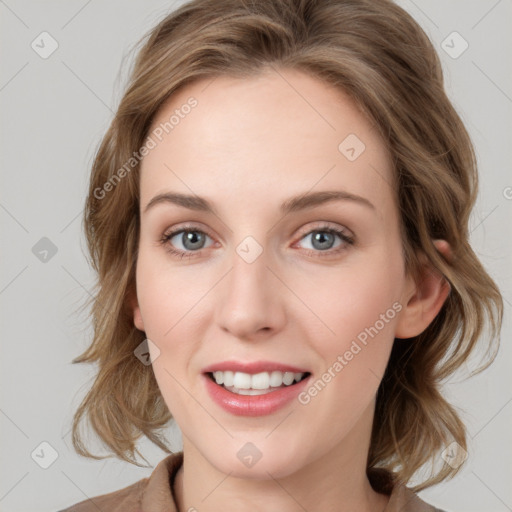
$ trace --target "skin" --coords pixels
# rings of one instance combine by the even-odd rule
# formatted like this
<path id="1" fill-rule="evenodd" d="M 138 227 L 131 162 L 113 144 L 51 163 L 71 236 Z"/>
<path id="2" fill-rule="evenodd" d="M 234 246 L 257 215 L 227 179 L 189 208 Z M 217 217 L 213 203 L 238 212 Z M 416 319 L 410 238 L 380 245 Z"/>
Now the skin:
<path id="1" fill-rule="evenodd" d="M 163 122 L 192 95 L 199 103 L 141 162 L 141 229 L 136 277 L 136 296 L 132 300 L 134 322 L 160 350 L 152 349 L 154 374 L 166 403 L 183 433 L 184 463 L 176 478 L 174 489 L 179 509 L 261 511 L 331 510 L 368 512 L 383 511 L 389 497 L 373 491 L 365 472 L 377 389 L 384 373 L 395 336 L 406 339 L 422 332 L 438 313 L 449 291 L 447 283 L 427 266 L 419 286 L 405 273 L 392 173 L 390 157 L 378 133 L 345 94 L 297 70 L 266 71 L 251 79 L 224 77 L 192 83 L 170 98 L 157 114 L 152 128 Z M 226 412 L 210 399 L 201 376 L 201 369 L 215 362 L 235 359 L 245 361 L 270 360 L 309 369 L 315 380 L 328 370 L 355 338 L 397 302 L 402 308 L 307 406 L 295 401 L 266 417 L 240 417 Z M 327 190 L 344 190 L 369 200 L 374 208 L 350 200 L 334 201 L 283 216 L 278 207 L 292 196 Z M 168 230 L 186 223 L 207 234 L 203 247 L 189 259 L 170 255 L 161 239 Z M 145 210 L 152 197 L 169 191 L 206 197 L 216 208 L 217 215 L 163 202 Z M 335 236 L 331 249 L 315 247 L 311 233 L 326 223 L 355 237 L 353 246 Z M 337 148 L 349 134 L 355 134 L 367 147 L 355 161 L 349 161 Z M 261 255 L 249 265 L 235 249 L 249 235 L 264 249 Z M 237 452 L 250 441 L 263 455 L 250 469 L 237 458 Z M 173 237 L 174 248 L 186 251 L 181 234 Z M 438 249 L 447 255 L 449 248 L 445 241 L 436 241 Z"/>

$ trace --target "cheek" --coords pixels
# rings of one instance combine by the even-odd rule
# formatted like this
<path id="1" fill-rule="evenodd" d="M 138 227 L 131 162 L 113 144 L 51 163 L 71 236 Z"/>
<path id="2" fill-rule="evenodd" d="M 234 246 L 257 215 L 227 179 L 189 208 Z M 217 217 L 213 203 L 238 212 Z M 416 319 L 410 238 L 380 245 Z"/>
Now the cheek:
<path id="1" fill-rule="evenodd" d="M 178 271 L 174 268 L 170 268 L 165 256 L 157 255 L 142 247 L 140 251 L 136 272 L 137 288 L 137 296 L 146 335 L 158 348 L 158 357 L 153 359 L 153 370 L 165 401 L 170 411 L 178 411 L 182 408 L 181 402 L 185 402 L 185 406 L 192 406 L 194 402 L 187 403 L 190 397 L 181 387 L 188 377 L 191 362 L 202 338 L 197 331 L 209 314 L 205 309 L 207 302 L 204 297 L 212 286 L 207 279 L 200 278 L 189 269 L 182 269 Z"/>
<path id="2" fill-rule="evenodd" d="M 318 323 L 314 321 L 314 327 L 303 321 L 301 330 L 306 330 L 316 353 L 320 356 L 321 364 L 317 376 L 321 381 L 316 388 L 322 392 L 313 389 L 304 396 L 304 403 L 311 399 L 315 401 L 314 407 L 320 416 L 322 407 L 330 407 L 334 404 L 344 404 L 342 409 L 329 409 L 329 414 L 339 415 L 339 421 L 346 422 L 356 418 L 369 404 L 374 397 L 384 373 L 394 340 L 395 328 L 402 306 L 399 301 L 402 282 L 402 269 L 400 257 L 391 251 L 382 251 L 363 259 L 358 263 L 325 275 L 316 280 L 316 286 L 302 289 L 301 293 L 308 298 L 308 304 L 323 324 L 318 331 Z M 317 400 L 316 393 L 323 396 Z"/>
<path id="3" fill-rule="evenodd" d="M 176 337 L 176 332 L 192 325 L 191 319 L 197 314 L 196 310 L 203 296 L 208 289 L 208 283 L 185 269 L 178 269 L 170 267 L 165 254 L 152 255 L 151 250 L 140 249 L 136 272 L 137 290 L 137 297 L 147 336 L 167 345 L 171 339 Z"/>
<path id="4" fill-rule="evenodd" d="M 401 296 L 403 281 L 400 260 L 394 260 L 392 256 L 386 257 L 376 253 L 375 257 L 367 257 L 353 265 L 316 275 L 314 282 L 304 283 L 303 288 L 298 293 L 307 298 L 308 305 L 315 315 L 322 320 L 324 327 L 321 345 L 330 347 L 331 353 L 341 350 L 354 339 L 359 339 L 363 344 L 370 330 L 374 338 L 394 338 L 394 327 L 398 317 L 398 313 L 402 308 L 398 301 Z"/>
<path id="5" fill-rule="evenodd" d="M 376 275 L 363 274 L 356 277 L 347 277 L 341 282 L 334 280 L 330 284 L 340 286 L 338 294 L 329 297 L 317 295 L 313 297 L 317 302 L 318 314 L 334 333 L 323 328 L 321 337 L 310 328 L 308 337 L 314 344 L 314 350 L 320 357 L 320 364 L 313 380 L 310 385 L 299 398 L 299 402 L 308 412 L 309 416 L 317 418 L 318 422 L 334 424 L 339 427 L 327 433 L 318 432 L 315 442 L 322 446 L 338 441 L 349 432 L 365 413 L 372 410 L 372 405 L 387 365 L 394 340 L 395 326 L 402 306 L 395 298 L 396 288 L 391 277 L 384 278 L 376 287 L 374 280 Z"/>
<path id="6" fill-rule="evenodd" d="M 147 338 L 151 340 L 157 357 L 152 357 L 152 367 L 157 383 L 167 407 L 177 419 L 181 416 L 181 411 L 194 406 L 188 394 L 184 393 L 180 384 L 185 382 L 187 366 L 194 348 L 194 337 L 190 330 L 193 324 L 190 320 L 194 313 L 182 291 L 180 293 L 175 273 L 166 272 L 155 258 L 149 259 L 141 250 L 137 267 L 137 296 Z"/>

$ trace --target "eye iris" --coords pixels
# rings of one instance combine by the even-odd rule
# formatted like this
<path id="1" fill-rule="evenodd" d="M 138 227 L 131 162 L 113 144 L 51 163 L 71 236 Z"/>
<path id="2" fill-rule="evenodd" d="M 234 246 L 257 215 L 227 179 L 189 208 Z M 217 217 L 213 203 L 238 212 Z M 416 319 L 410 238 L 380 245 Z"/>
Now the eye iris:
<path id="1" fill-rule="evenodd" d="M 313 246 L 317 249 L 330 249 L 334 240 L 334 235 L 325 231 L 317 231 L 313 233 Z M 316 245 L 316 242 L 319 242 L 320 246 Z"/>
<path id="2" fill-rule="evenodd" d="M 194 251 L 201 248 L 205 241 L 205 234 L 198 231 L 184 231 L 181 236 L 181 240 L 186 250 Z M 311 233 L 313 240 L 313 245 L 315 249 L 322 250 L 330 249 L 334 242 L 334 234 L 325 230 L 319 230 Z"/>
<path id="3" fill-rule="evenodd" d="M 183 245 L 186 249 L 191 250 L 201 248 L 202 243 L 204 243 L 204 234 L 196 232 L 184 232 L 182 236 L 182 241 Z"/>

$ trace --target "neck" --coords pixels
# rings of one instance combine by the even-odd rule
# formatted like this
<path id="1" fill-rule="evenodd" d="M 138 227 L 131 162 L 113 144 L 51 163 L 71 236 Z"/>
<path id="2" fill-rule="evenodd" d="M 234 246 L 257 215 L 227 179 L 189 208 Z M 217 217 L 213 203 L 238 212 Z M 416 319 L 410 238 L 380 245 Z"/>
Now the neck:
<path id="1" fill-rule="evenodd" d="M 287 475 L 276 479 L 268 472 L 260 479 L 243 478 L 221 472 L 207 460 L 184 435 L 183 440 L 184 461 L 174 481 L 174 494 L 179 512 L 198 510 L 206 512 L 222 510 L 236 510 L 240 512 L 268 511 L 295 512 L 299 510 L 317 511 L 332 510 L 347 512 L 355 510 L 359 512 L 383 512 L 390 497 L 374 491 L 366 475 L 366 461 L 370 430 L 356 425 L 349 434 L 336 447 Z M 361 445 L 363 438 L 368 442 Z"/>

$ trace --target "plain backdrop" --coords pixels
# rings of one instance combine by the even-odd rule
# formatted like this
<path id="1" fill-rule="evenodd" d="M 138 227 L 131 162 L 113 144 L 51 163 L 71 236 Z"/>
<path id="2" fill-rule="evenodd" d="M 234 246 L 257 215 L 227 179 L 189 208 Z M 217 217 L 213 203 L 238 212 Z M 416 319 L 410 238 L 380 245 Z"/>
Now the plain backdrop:
<path id="1" fill-rule="evenodd" d="M 92 381 L 94 368 L 71 364 L 71 360 L 85 349 L 92 333 L 86 316 L 76 311 L 92 291 L 94 277 L 85 260 L 81 220 L 89 170 L 95 150 L 120 99 L 125 73 L 119 73 L 124 59 L 125 69 L 131 58 L 130 49 L 159 19 L 182 3 L 165 0 L 134 1 L 118 0 L 0 0 L 0 51 L 1 165 L 0 212 L 1 234 L 0 311 L 1 318 L 0 401 L 0 512 L 56 511 L 84 499 L 121 488 L 149 475 L 152 468 L 140 468 L 113 459 L 87 460 L 74 453 L 70 440 L 71 417 Z M 512 404 L 511 293 L 512 255 L 512 157 L 511 0 L 403 0 L 399 3 L 415 17 L 432 39 L 442 58 L 448 93 L 467 126 L 475 144 L 480 167 L 480 195 L 471 220 L 473 248 L 504 293 L 505 317 L 500 354 L 491 369 L 470 380 L 455 377 L 445 387 L 445 392 L 461 411 L 470 431 L 469 460 L 460 474 L 453 480 L 420 493 L 425 500 L 451 512 L 503 512 L 512 510 Z M 139 447 L 153 466 L 166 455 L 143 439 Z M 179 429 L 169 426 L 169 438 L 176 449 L 180 447 Z"/>

